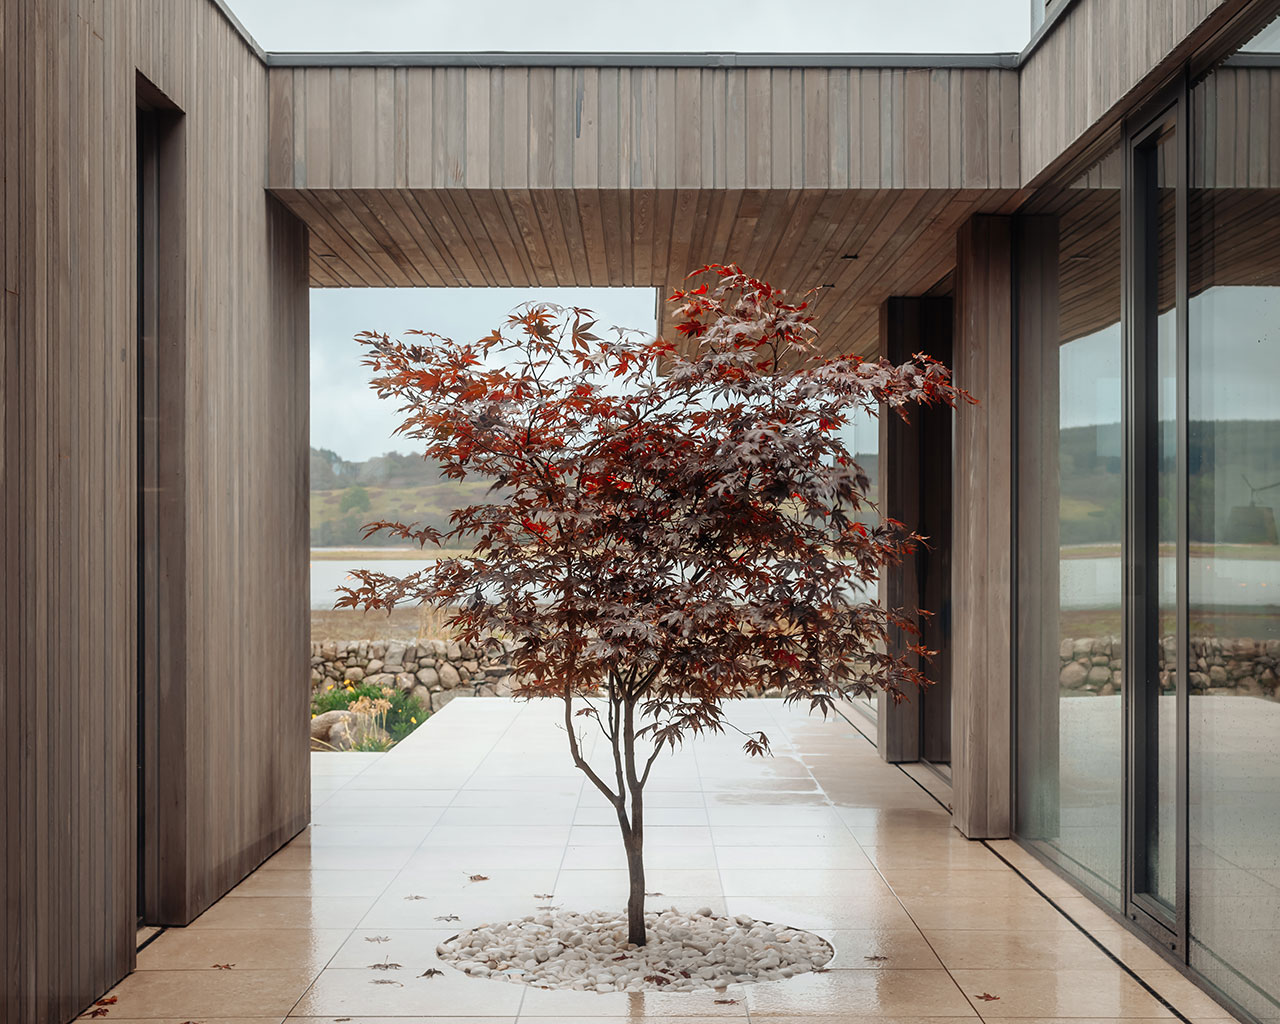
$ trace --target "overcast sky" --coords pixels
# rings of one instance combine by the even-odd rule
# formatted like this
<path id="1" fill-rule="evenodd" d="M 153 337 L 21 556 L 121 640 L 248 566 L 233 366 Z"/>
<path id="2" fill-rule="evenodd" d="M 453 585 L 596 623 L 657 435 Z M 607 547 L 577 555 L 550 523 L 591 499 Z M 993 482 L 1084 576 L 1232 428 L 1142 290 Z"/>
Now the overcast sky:
<path id="1" fill-rule="evenodd" d="M 368 385 L 372 371 L 360 364 L 365 354 L 353 336 L 366 329 L 397 336 L 409 329 L 429 330 L 461 342 L 477 340 L 503 324 L 513 309 L 533 300 L 591 309 L 599 315 L 597 334 L 613 326 L 649 332 L 656 331 L 655 289 L 587 288 L 504 289 L 472 288 L 468 289 L 312 289 L 311 294 L 311 445 L 336 451 L 344 459 L 358 461 L 393 450 L 410 454 L 418 449 L 392 435 L 398 421 L 394 402 L 379 400 Z"/>
<path id="2" fill-rule="evenodd" d="M 268 51 L 489 51 L 615 51 L 638 52 L 699 51 L 762 52 L 1010 52 L 1020 50 L 1030 36 L 1031 0 L 794 0 L 738 0 L 729 4 L 695 4 L 682 0 L 471 0 L 225 0 L 257 41 Z"/>

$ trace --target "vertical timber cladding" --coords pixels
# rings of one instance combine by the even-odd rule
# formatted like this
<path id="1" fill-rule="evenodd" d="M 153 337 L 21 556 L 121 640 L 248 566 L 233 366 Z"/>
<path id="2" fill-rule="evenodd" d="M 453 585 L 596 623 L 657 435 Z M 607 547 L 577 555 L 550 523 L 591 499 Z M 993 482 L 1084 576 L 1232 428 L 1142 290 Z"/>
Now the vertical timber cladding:
<path id="1" fill-rule="evenodd" d="M 969 838 L 1006 838 L 1011 832 L 1011 630 L 1012 618 L 1011 551 L 1013 531 L 1013 386 L 1012 219 L 1007 217 L 976 216 L 964 224 L 957 239 L 954 373 L 956 382 L 981 402 L 960 407 L 955 417 L 954 536 L 952 570 L 953 630 L 952 661 L 953 671 L 952 762 L 955 826 Z"/>
<path id="2" fill-rule="evenodd" d="M 182 232 L 187 271 L 159 286 L 181 294 L 181 331 L 156 341 L 185 349 L 185 370 L 163 384 L 179 397 L 183 428 L 173 484 L 188 515 L 184 531 L 159 531 L 158 543 L 180 545 L 182 575 L 161 582 L 186 600 L 186 624 L 169 637 L 178 667 L 160 682 L 186 700 L 158 704 L 159 764 L 177 783 L 165 829 L 162 920 L 184 924 L 304 824 L 308 814 L 305 714 L 306 636 L 307 309 L 305 229 L 264 193 L 267 90 L 265 67 L 213 4 L 200 0 L 74 0 L 60 4 L 33 0 L 0 5 L 0 123 L 3 127 L 3 328 L 0 337 L 0 545 L 4 560 L 0 659 L 5 705 L 22 718 L 18 739 L 5 747 L 4 929 L 0 931 L 0 1022 L 69 1021 L 132 967 L 135 953 L 137 590 L 136 76 L 140 71 L 182 111 L 186 166 L 184 216 L 158 230 Z"/>
<path id="3" fill-rule="evenodd" d="M 877 748 L 881 757 L 892 763 L 932 760 L 946 761 L 944 744 L 926 742 L 926 711 L 945 710 L 949 702 L 949 576 L 952 414 L 947 408 L 913 409 L 909 422 L 886 410 L 880 415 L 879 468 L 882 512 L 927 537 L 926 546 L 883 573 L 884 602 L 890 607 L 925 610 L 931 614 L 918 617 L 924 644 L 940 654 L 923 669 L 935 685 L 927 692 L 908 695 L 910 701 L 896 704 L 880 695 L 877 719 Z M 880 305 L 880 356 L 898 365 L 923 352 L 951 366 L 952 360 L 953 301 L 947 297 L 892 297 Z M 916 637 L 895 636 L 896 645 L 918 642 Z M 949 722 L 929 720 L 929 727 L 949 729 Z"/>

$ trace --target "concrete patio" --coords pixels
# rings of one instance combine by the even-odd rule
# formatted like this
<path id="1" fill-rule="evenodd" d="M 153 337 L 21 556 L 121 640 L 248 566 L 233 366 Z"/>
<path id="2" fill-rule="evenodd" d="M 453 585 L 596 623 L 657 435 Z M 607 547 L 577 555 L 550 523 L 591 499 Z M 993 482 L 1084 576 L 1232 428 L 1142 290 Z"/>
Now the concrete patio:
<path id="1" fill-rule="evenodd" d="M 904 771 L 881 761 L 859 729 L 868 725 L 857 713 L 823 722 L 773 700 L 743 701 L 731 716 L 738 726 L 768 732 L 776 755 L 748 760 L 734 735 L 692 742 L 656 770 L 648 790 L 646 847 L 651 908 L 703 906 L 815 930 L 836 946 L 830 970 L 781 981 L 690 994 L 557 992 L 463 975 L 434 958 L 435 944 L 472 924 L 527 915 L 540 906 L 623 909 L 627 883 L 612 811 L 569 762 L 557 704 L 459 698 L 388 754 L 312 754 L 313 824 L 189 927 L 163 932 L 138 955 L 138 970 L 112 991 L 108 1019 L 182 1022 L 413 1019 L 494 1024 L 554 1019 L 587 1022 L 654 1019 L 677 1024 L 703 1019 L 832 1022 L 854 1018 L 1004 1020 L 1231 1020 L 1228 1014 L 1127 931 L 1014 844 L 969 842 L 953 829 L 945 807 Z"/>

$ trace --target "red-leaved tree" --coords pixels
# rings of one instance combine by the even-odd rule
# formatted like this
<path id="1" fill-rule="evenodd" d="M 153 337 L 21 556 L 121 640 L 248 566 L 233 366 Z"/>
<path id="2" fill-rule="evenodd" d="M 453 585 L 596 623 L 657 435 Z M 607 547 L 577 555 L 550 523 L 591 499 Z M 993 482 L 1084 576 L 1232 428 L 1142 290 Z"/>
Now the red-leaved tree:
<path id="1" fill-rule="evenodd" d="M 709 283 L 673 294 L 680 344 L 626 333 L 602 339 L 590 311 L 532 304 L 480 341 L 461 343 L 420 331 L 406 342 L 364 332 L 377 394 L 402 404 L 401 434 L 416 440 L 449 477 L 490 479 L 493 500 L 454 511 L 448 532 L 385 520 L 368 527 L 420 543 L 470 547 L 469 556 L 442 558 L 403 579 L 361 569 L 338 605 L 371 609 L 423 602 L 449 609 L 459 638 L 478 646 L 498 635 L 514 639 L 515 696 L 560 698 L 571 758 L 615 809 L 630 868 L 629 941 L 644 945 L 643 791 L 657 758 L 692 734 L 725 729 L 726 702 L 771 687 L 825 715 L 840 698 L 883 690 L 898 700 L 927 681 L 917 666 L 931 654 L 917 643 L 893 652 L 888 643 L 891 628 L 917 636 L 913 617 L 868 599 L 866 587 L 922 540 L 901 523 L 879 517 L 868 499 L 868 481 L 837 433 L 854 411 L 962 401 L 944 366 L 922 355 L 905 364 L 819 356 L 807 303 L 787 304 L 784 294 L 728 265 L 699 271 Z M 582 728 L 593 722 L 603 732 L 612 763 L 593 766 L 584 755 Z M 768 752 L 767 736 L 744 733 L 749 754 Z"/>

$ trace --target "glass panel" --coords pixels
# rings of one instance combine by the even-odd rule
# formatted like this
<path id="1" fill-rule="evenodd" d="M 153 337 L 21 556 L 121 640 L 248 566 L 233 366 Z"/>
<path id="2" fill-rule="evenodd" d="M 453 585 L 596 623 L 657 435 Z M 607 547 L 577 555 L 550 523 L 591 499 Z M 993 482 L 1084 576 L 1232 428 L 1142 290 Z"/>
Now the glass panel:
<path id="1" fill-rule="evenodd" d="M 1114 151 L 1075 183 L 1039 201 L 1033 215 L 1019 220 L 1019 450 L 1017 832 L 1093 891 L 1118 907 L 1121 893 L 1122 753 L 1121 659 L 1124 502 L 1121 417 L 1120 154 Z"/>
<path id="2" fill-rule="evenodd" d="M 1178 487 L 1176 269 L 1176 138 L 1172 129 L 1159 138 L 1153 157 L 1154 214 L 1148 248 L 1155 276 L 1153 291 L 1155 328 L 1156 482 L 1156 536 L 1147 540 L 1157 549 L 1148 556 L 1156 559 L 1158 579 L 1158 635 L 1145 641 L 1155 645 L 1150 664 L 1154 669 L 1143 682 L 1149 689 L 1155 706 L 1146 727 L 1148 781 L 1145 837 L 1147 874 L 1145 886 L 1138 885 L 1172 910 L 1176 891 L 1176 804 L 1177 568 Z"/>
<path id="3" fill-rule="evenodd" d="M 1192 186 L 1189 198 L 1189 427 L 1190 783 L 1189 792 L 1191 965 L 1261 1020 L 1280 1020 L 1280 667 L 1280 354 L 1280 163 L 1277 159 L 1275 107 L 1267 107 L 1268 90 L 1277 73 L 1264 68 L 1223 67 L 1193 92 Z M 1250 160 L 1236 162 L 1246 125 Z"/>

